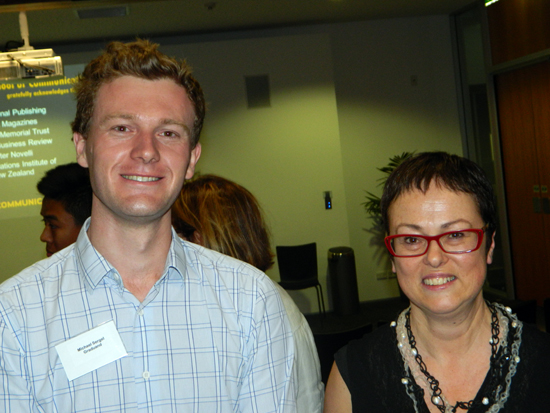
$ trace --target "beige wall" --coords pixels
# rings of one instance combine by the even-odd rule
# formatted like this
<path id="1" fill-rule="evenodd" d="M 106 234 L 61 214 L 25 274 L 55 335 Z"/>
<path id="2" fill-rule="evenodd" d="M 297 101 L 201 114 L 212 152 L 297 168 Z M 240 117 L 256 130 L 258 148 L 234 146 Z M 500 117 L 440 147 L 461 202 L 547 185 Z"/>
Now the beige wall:
<path id="1" fill-rule="evenodd" d="M 209 108 L 202 142 L 204 147 L 198 170 L 203 173 L 216 173 L 237 181 L 252 191 L 262 203 L 272 230 L 273 246 L 317 242 L 320 277 L 327 297 L 326 274 L 328 248 L 342 245 L 351 246 L 355 251 L 361 300 L 380 299 L 398 294 L 395 280 L 377 280 L 377 274 L 386 270 L 379 248 L 370 245 L 371 237 L 365 229 L 370 225 L 361 205 L 364 200 L 364 191 L 379 192 L 375 182 L 381 175 L 375 168 L 384 165 L 389 157 L 404 151 L 440 149 L 461 154 L 461 140 L 458 119 L 448 18 L 444 16 L 429 17 L 319 26 L 297 29 L 242 34 L 230 41 L 214 35 L 200 40 L 172 41 L 162 47 L 166 53 L 186 57 L 193 67 L 206 92 Z M 0 249 L 17 252 L 0 271 L 0 276 L 6 278 L 39 257 L 44 246 L 37 240 L 41 230 L 38 218 L 35 223 L 27 223 L 20 240 L 3 240 Z M 271 108 L 247 109 L 244 76 L 269 74 L 271 91 Z M 317 312 L 317 304 L 314 289 L 291 293 L 303 312 Z M 76 63 L 88 60 L 94 53 L 62 54 L 65 63 Z M 322 192 L 332 190 L 334 209 L 324 210 Z M 1 222 L 2 233 L 19 234 L 19 228 L 8 228 Z M 277 281 L 278 273 L 276 266 L 267 273 Z M 411 86 L 411 75 L 417 76 L 418 85 Z"/>
<path id="2" fill-rule="evenodd" d="M 396 279 L 377 280 L 377 274 L 390 275 L 387 255 L 380 242 L 365 230 L 372 226 L 360 204 L 365 201 L 364 190 L 381 195 L 377 180 L 384 175 L 375 169 L 387 164 L 389 158 L 406 151 L 442 150 L 462 155 L 462 151 L 452 54 L 449 19 L 445 16 L 397 19 L 360 23 L 345 24 L 331 30 L 336 90 L 338 104 L 340 133 L 350 238 L 350 246 L 355 250 L 360 300 L 378 299 L 398 294 Z M 411 85 L 411 76 L 417 76 L 417 86 Z"/>
<path id="3" fill-rule="evenodd" d="M 203 140 L 203 157 L 199 162 L 198 170 L 202 173 L 214 173 L 237 181 L 254 193 L 264 207 L 271 229 L 273 246 L 317 242 L 320 270 L 323 280 L 326 269 L 326 251 L 332 246 L 349 245 L 348 224 L 338 123 L 338 116 L 333 77 L 329 36 L 325 34 L 298 35 L 174 46 L 164 49 L 170 54 L 185 55 L 192 64 L 206 92 L 209 108 Z M 247 109 L 244 76 L 268 74 L 270 81 L 271 107 Z M 317 312 L 317 303 L 312 290 L 291 293 L 304 312 Z M 333 191 L 334 209 L 325 211 L 323 193 L 327 190 Z M 277 265 L 267 273 L 274 279 L 278 279 Z"/>

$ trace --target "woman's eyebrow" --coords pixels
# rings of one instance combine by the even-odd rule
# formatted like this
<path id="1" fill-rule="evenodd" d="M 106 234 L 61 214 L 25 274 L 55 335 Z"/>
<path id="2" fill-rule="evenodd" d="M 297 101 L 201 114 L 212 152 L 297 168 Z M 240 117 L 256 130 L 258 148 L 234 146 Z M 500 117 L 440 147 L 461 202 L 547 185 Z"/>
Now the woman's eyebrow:
<path id="1" fill-rule="evenodd" d="M 422 229 L 421 226 L 413 224 L 401 223 L 403 224 L 399 224 L 396 228 L 396 230 L 400 230 L 399 229 L 404 227 L 405 228 L 414 230 L 419 231 Z"/>
<path id="2" fill-rule="evenodd" d="M 444 229 L 456 224 L 461 223 L 465 223 L 470 225 L 471 226 L 472 226 L 470 222 L 471 221 L 469 221 L 465 219 L 461 218 L 441 225 L 441 229 L 442 227 Z"/>
<path id="3" fill-rule="evenodd" d="M 465 223 L 470 225 L 470 227 L 472 226 L 470 222 L 470 221 L 461 218 L 456 220 L 445 223 L 440 226 L 441 229 L 447 229 L 452 226 L 459 223 Z M 404 223 L 397 225 L 396 230 L 402 229 L 400 228 L 405 228 L 413 230 L 420 231 L 423 229 L 421 226 L 414 224 Z"/>

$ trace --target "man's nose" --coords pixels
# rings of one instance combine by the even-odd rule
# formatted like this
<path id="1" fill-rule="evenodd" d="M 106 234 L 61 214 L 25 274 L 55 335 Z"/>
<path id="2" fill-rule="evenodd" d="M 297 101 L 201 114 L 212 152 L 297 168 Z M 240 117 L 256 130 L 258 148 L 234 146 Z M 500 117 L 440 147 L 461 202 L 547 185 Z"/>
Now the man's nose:
<path id="1" fill-rule="evenodd" d="M 132 157 L 136 159 L 142 159 L 144 163 L 158 162 L 160 158 L 160 154 L 158 150 L 158 142 L 155 138 L 154 133 L 146 132 L 142 132 L 134 137 L 134 146 L 132 150 Z"/>
<path id="2" fill-rule="evenodd" d="M 47 224 L 44 228 L 40 237 L 40 240 L 47 243 L 52 241 L 52 237 L 51 230 Z"/>

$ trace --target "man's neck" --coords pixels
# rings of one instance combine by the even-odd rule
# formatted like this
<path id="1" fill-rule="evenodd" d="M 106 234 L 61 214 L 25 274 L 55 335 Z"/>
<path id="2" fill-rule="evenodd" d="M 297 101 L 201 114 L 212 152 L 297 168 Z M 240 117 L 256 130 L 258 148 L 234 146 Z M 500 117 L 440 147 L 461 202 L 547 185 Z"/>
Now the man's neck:
<path id="1" fill-rule="evenodd" d="M 109 263 L 117 270 L 121 277 L 125 286 L 139 301 L 143 301 L 154 284 L 162 275 L 165 265 L 172 238 L 170 217 L 169 213 L 154 222 L 140 224 L 96 216 L 93 213 L 88 231 L 88 236 L 95 249 L 106 258 Z"/>

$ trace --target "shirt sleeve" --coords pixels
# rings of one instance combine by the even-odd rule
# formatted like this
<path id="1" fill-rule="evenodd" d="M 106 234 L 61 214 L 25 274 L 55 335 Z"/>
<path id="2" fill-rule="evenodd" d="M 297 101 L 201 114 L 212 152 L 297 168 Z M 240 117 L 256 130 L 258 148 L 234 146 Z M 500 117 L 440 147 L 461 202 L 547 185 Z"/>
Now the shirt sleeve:
<path id="1" fill-rule="evenodd" d="M 35 412 L 34 399 L 32 396 L 31 385 L 29 384 L 25 358 L 14 334 L 8 327 L 4 318 L 0 314 L 0 411 L 11 412 Z"/>
<path id="2" fill-rule="evenodd" d="M 294 373 L 298 391 L 297 398 L 297 405 L 298 413 L 320 413 L 323 411 L 324 391 L 324 386 L 321 377 L 321 372 L 320 363 L 313 335 L 305 317 L 301 314 L 299 314 L 301 320 L 297 329 L 293 329 L 293 334 L 295 345 Z"/>
<path id="3" fill-rule="evenodd" d="M 294 374 L 294 341 L 287 316 L 280 298 L 274 287 L 270 285 L 259 294 L 253 310 L 252 328 L 248 342 L 248 351 L 247 364 L 244 370 L 244 379 L 239 398 L 239 411 L 244 413 L 251 412 L 259 412 L 296 413 L 296 386 Z"/>
<path id="4" fill-rule="evenodd" d="M 298 413 L 321 413 L 323 410 L 324 394 L 324 385 L 322 381 L 320 362 L 313 334 L 306 319 L 288 293 L 278 284 L 274 283 L 281 298 L 290 323 L 295 345 L 294 369 L 297 397 L 296 401 Z"/>

